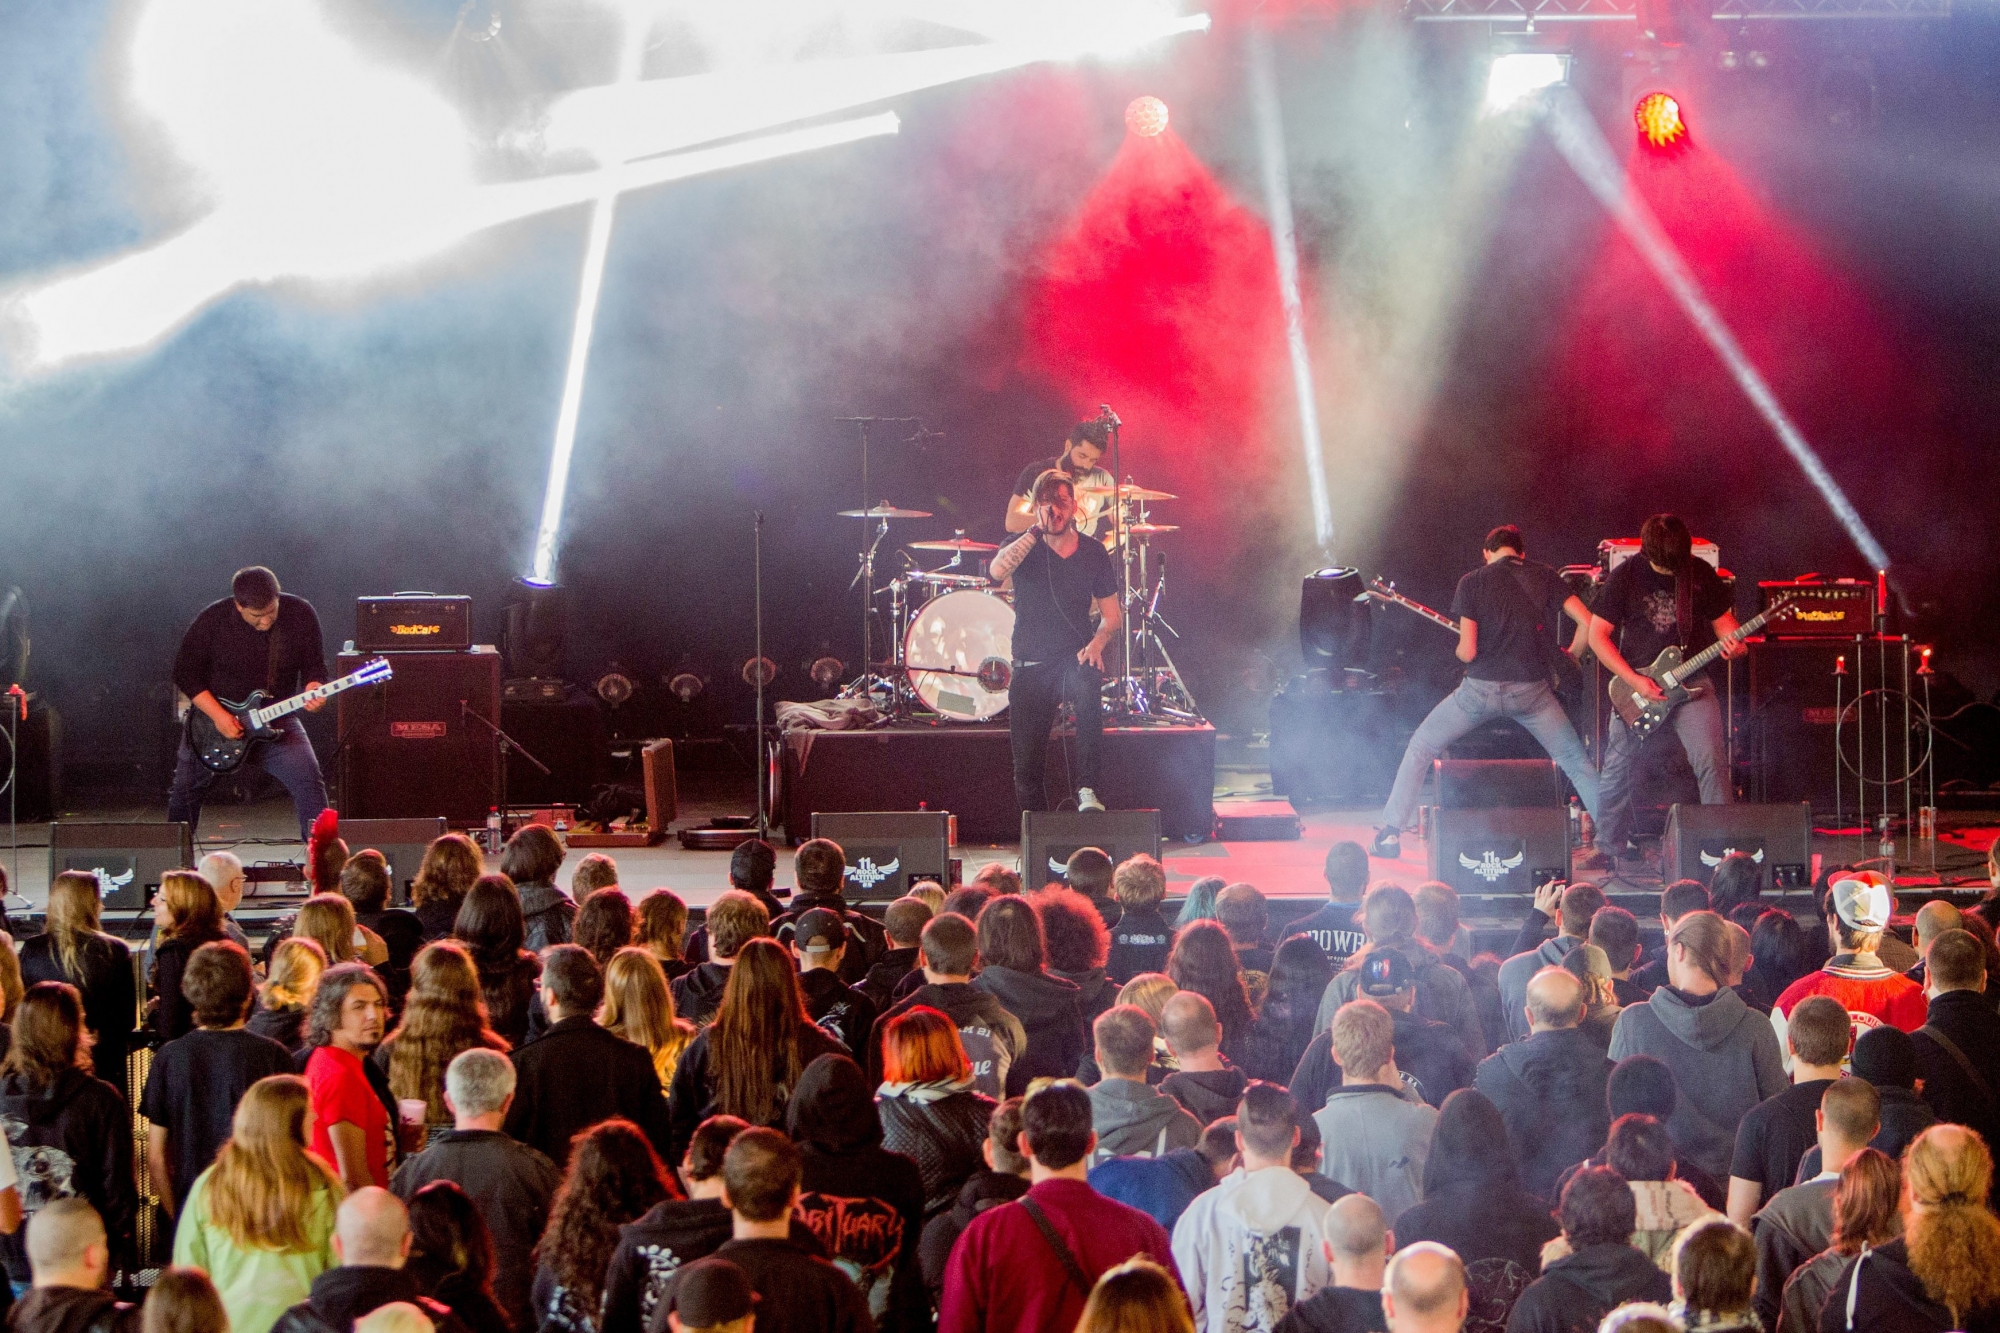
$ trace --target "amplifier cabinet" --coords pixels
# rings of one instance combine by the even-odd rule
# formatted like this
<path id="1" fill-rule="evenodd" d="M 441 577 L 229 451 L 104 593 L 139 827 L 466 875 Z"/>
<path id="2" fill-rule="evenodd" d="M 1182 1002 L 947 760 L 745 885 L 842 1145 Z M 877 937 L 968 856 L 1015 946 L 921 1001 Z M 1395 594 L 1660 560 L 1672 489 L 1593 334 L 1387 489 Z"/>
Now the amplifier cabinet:
<path id="1" fill-rule="evenodd" d="M 426 594 L 405 594 L 393 596 L 366 596 L 357 598 L 355 644 L 361 652 L 465 650 L 471 646 L 471 598 L 466 596 L 441 596 Z"/>
<path id="2" fill-rule="evenodd" d="M 1760 611 L 1783 599 L 1793 603 L 1792 613 L 1767 624 L 1765 636 L 1780 639 L 1847 639 L 1872 633 L 1876 591 L 1872 583 L 1849 579 L 1826 582 L 1763 581 L 1758 584 Z"/>
<path id="3" fill-rule="evenodd" d="M 1083 847 L 1095 847 L 1105 852 L 1116 865 L 1141 852 L 1159 860 L 1161 849 L 1161 812 L 1157 810 L 1122 810 L 1101 812 L 1022 812 L 1021 821 L 1023 885 L 1031 890 L 1053 883 L 1065 885 L 1068 857 Z"/>
<path id="4" fill-rule="evenodd" d="M 903 895 L 911 884 L 923 878 L 950 885 L 949 813 L 943 812 L 815 812 L 811 820 L 812 837 L 832 839 L 842 847 L 846 863 L 844 895 L 853 901 L 890 901 Z"/>
<path id="5" fill-rule="evenodd" d="M 97 875 L 103 908 L 112 911 L 140 911 L 148 907 L 165 871 L 195 868 L 192 827 L 184 822 L 105 822 L 61 821 L 49 825 L 49 880 L 66 871 L 83 871 Z"/>
<path id="6" fill-rule="evenodd" d="M 1787 890 L 1810 886 L 1811 805 L 1804 801 L 1791 803 L 1711 805 L 1676 804 L 1670 809 L 1662 845 L 1664 881 L 1688 878 L 1708 884 L 1722 857 L 1737 850 L 1751 855 L 1760 869 L 1762 882 Z"/>
<path id="7" fill-rule="evenodd" d="M 481 824 L 499 794 L 496 746 L 491 732 L 473 714 L 500 722 L 501 657 L 491 645 L 479 645 L 466 652 L 407 652 L 396 655 L 394 678 L 366 691 L 347 691 L 336 697 L 341 813 L 354 818 L 443 818 L 460 827 Z M 365 656 L 341 653 L 338 668 L 344 673 L 359 667 Z"/>

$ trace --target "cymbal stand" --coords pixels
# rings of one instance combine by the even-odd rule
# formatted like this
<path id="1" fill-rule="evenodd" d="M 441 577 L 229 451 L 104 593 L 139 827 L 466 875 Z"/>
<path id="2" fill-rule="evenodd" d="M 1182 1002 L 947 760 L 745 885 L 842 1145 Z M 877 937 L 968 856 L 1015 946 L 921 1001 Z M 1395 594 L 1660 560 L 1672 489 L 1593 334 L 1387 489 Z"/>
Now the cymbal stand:
<path id="1" fill-rule="evenodd" d="M 1134 656 L 1128 657 L 1120 690 L 1132 702 L 1127 714 L 1174 722 L 1199 722 L 1203 719 L 1159 632 L 1163 629 L 1177 640 L 1180 636 L 1158 611 L 1166 580 L 1166 557 L 1160 555 L 1156 572 L 1149 567 L 1149 543 L 1142 535 L 1137 548 L 1138 579 L 1135 592 L 1127 608 L 1126 622 L 1130 630 Z M 1138 522 L 1148 521 L 1142 508 Z M 1128 551 L 1127 562 L 1135 558 Z"/>
<path id="2" fill-rule="evenodd" d="M 861 550 L 856 578 L 850 586 L 862 585 L 861 673 L 839 693 L 842 698 L 868 697 L 885 688 L 896 699 L 897 691 L 893 679 L 876 674 L 872 643 L 872 620 L 877 589 L 873 581 L 876 554 L 889 529 L 888 519 L 879 520 L 875 534 Z M 896 425 L 922 424 L 917 418 L 897 417 L 855 416 L 836 419 L 841 423 L 858 425 L 859 430 L 862 492 L 860 508 L 864 513 L 875 506 L 869 471 L 871 425 L 878 423 Z"/>

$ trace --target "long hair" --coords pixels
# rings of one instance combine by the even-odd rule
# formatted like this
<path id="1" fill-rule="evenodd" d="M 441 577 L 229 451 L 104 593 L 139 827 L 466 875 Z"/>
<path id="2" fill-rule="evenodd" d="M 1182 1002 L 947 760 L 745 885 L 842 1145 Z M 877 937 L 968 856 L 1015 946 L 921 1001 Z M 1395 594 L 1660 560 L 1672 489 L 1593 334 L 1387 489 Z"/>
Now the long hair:
<path id="1" fill-rule="evenodd" d="M 484 979 L 490 974 L 511 972 L 525 941 L 526 927 L 519 896 L 511 880 L 501 875 L 482 875 L 467 893 L 455 920 L 452 934 L 466 944 Z"/>
<path id="2" fill-rule="evenodd" d="M 0 948 L 0 1025 L 12 1023 L 25 994 L 25 984 L 18 955 L 12 948 Z"/>
<path id="3" fill-rule="evenodd" d="M 423 906 L 433 902 L 445 902 L 456 908 L 483 871 L 483 857 L 478 847 L 467 835 L 449 832 L 429 844 L 411 887 L 413 906 Z"/>
<path id="4" fill-rule="evenodd" d="M 604 1000 L 597 1019 L 607 1030 L 648 1050 L 664 1082 L 670 1079 L 673 1066 L 695 1033 L 692 1025 L 677 1019 L 670 989 L 659 961 L 645 948 L 630 945 L 614 953 L 604 971 Z"/>
<path id="5" fill-rule="evenodd" d="M 200 943 L 223 936 L 221 907 L 212 885 L 198 873 L 186 869 L 164 872 L 158 893 L 167 908 L 168 920 L 160 929 L 162 939 L 186 937 Z"/>
<path id="6" fill-rule="evenodd" d="M 1667 932 L 1667 945 L 1669 949 L 1679 944 L 1686 951 L 1688 963 L 1702 973 L 1719 988 L 1728 988 L 1735 945 L 1728 922 L 1712 911 L 1694 911 L 1680 918 Z"/>
<path id="7" fill-rule="evenodd" d="M 1517 1158 L 1505 1131 L 1505 1123 L 1495 1104 L 1479 1090 L 1465 1087 L 1446 1096 L 1434 1125 L 1430 1150 L 1423 1169 L 1422 1189 L 1426 1197 L 1453 1186 L 1474 1186 L 1482 1194 L 1519 1190 L 1520 1182 Z"/>
<path id="8" fill-rule="evenodd" d="M 583 901 L 571 928 L 572 941 L 587 950 L 602 968 L 616 952 L 633 942 L 633 914 L 631 905 L 622 890 L 613 887 L 594 890 Z"/>
<path id="9" fill-rule="evenodd" d="M 305 1127 L 310 1097 L 305 1079 L 290 1074 L 261 1078 L 246 1091 L 236 1107 L 231 1136 L 220 1149 L 207 1184 L 208 1222 L 225 1232 L 238 1247 L 286 1253 L 306 1252 L 317 1243 L 304 1226 L 314 1193 L 328 1189 L 335 1204 L 345 1195 L 344 1186 L 326 1162 L 306 1148 Z"/>
<path id="10" fill-rule="evenodd" d="M 1191 990 L 1210 1000 L 1222 1029 L 1225 1043 L 1233 1044 L 1254 1019 L 1239 962 L 1229 935 L 1219 923 L 1202 919 L 1179 929 L 1167 961 L 1167 974 L 1181 990 Z"/>
<path id="11" fill-rule="evenodd" d="M 1910 1267 L 1932 1299 L 1950 1309 L 1954 1327 L 1961 1327 L 1972 1314 L 2000 1303 L 2000 1222 L 1986 1205 L 1994 1167 L 1988 1148 L 1977 1134 L 1961 1126 L 1939 1124 L 1921 1133 L 1904 1155 L 1904 1228 Z"/>
<path id="12" fill-rule="evenodd" d="M 507 1052 L 511 1045 L 490 1027 L 475 965 L 463 946 L 453 941 L 438 941 L 423 947 L 412 963 L 411 984 L 399 1025 L 384 1041 L 391 1046 L 388 1081 L 397 1099 L 423 1099 L 429 1123 L 443 1123 L 452 1119 L 443 1101 L 445 1071 L 451 1060 L 465 1050 L 478 1047 Z"/>
<path id="13" fill-rule="evenodd" d="M 62 972 L 73 981 L 81 981 L 80 956 L 85 946 L 94 939 L 109 938 L 101 929 L 101 908 L 100 885 L 96 875 L 83 871 L 64 871 L 57 875 L 49 888 L 46 931 L 52 938 Z"/>
<path id="14" fill-rule="evenodd" d="M 273 951 L 268 968 L 268 977 L 261 994 L 263 1007 L 273 1010 L 305 1009 L 311 1005 L 320 978 L 328 966 L 325 950 L 316 940 L 295 936 L 279 943 Z"/>
<path id="15" fill-rule="evenodd" d="M 615 1118 L 589 1128 L 575 1138 L 567 1172 L 551 1204 L 550 1214 L 537 1251 L 577 1309 L 594 1314 L 600 1307 L 604 1277 L 619 1237 L 619 1228 L 636 1220 L 659 1202 L 676 1195 L 662 1165 L 642 1132 L 627 1119 Z"/>
<path id="16" fill-rule="evenodd" d="M 1182 928 L 1198 920 L 1213 920 L 1217 918 L 1215 903 L 1216 896 L 1228 883 L 1222 876 L 1205 876 L 1195 881 L 1190 886 L 1174 925 Z"/>
<path id="17" fill-rule="evenodd" d="M 1076 1333 L 1195 1333 L 1188 1302 L 1180 1287 L 1164 1268 L 1144 1257 L 1136 1257 L 1109 1270 L 1100 1277 L 1089 1296 L 1076 1328 Z"/>
<path id="18" fill-rule="evenodd" d="M 670 960 L 683 959 L 688 912 L 685 902 L 670 890 L 657 888 L 640 900 L 636 910 L 635 942 L 649 949 L 659 958 Z"/>
<path id="19" fill-rule="evenodd" d="M 314 894 L 301 907 L 294 921 L 293 935 L 314 940 L 321 946 L 331 964 L 335 965 L 352 961 L 358 956 L 354 940 L 357 922 L 353 904 L 339 893 Z"/>
<path id="20" fill-rule="evenodd" d="M 810 1025 L 792 961 L 774 940 L 757 939 L 747 942 L 737 954 L 710 1035 L 709 1061 L 715 1083 L 715 1108 L 718 1113 L 735 1115 L 754 1125 L 770 1124 L 778 1118 L 804 1067 L 799 1034 Z"/>
<path id="21" fill-rule="evenodd" d="M 1832 1246 L 1845 1255 L 1859 1254 L 1864 1247 L 1883 1244 L 1900 1234 L 1899 1198 L 1901 1187 L 1901 1172 L 1897 1163 L 1879 1150 L 1865 1147 L 1842 1168 L 1834 1196 Z"/>
<path id="22" fill-rule="evenodd" d="M 332 1045 L 333 1034 L 340 1024 L 344 1002 L 349 992 L 357 986 L 366 985 L 374 987 L 382 1001 L 387 1002 L 389 993 L 374 970 L 364 963 L 350 962 L 331 967 L 321 977 L 306 1019 L 306 1045 L 315 1048 Z"/>
<path id="23" fill-rule="evenodd" d="M 1267 1021 L 1284 1023 L 1288 1037 L 1295 1038 L 1300 1048 L 1310 1042 L 1321 998 L 1334 973 L 1331 963 L 1310 937 L 1301 935 L 1284 940 L 1274 953 L 1262 1015 Z"/>
<path id="24" fill-rule="evenodd" d="M 28 989 L 13 1022 L 12 1042 L 0 1072 L 21 1077 L 31 1091 L 40 1091 L 51 1087 L 67 1071 L 77 1066 L 78 1051 L 83 1047 L 84 1018 L 80 995 L 75 986 L 60 982 L 40 982 Z"/>
<path id="25" fill-rule="evenodd" d="M 422 1186 L 408 1201 L 409 1230 L 413 1240 L 410 1264 L 428 1267 L 432 1279 L 450 1276 L 459 1278 L 462 1285 L 491 1297 L 494 1256 L 490 1232 L 476 1204 L 459 1184 L 447 1179 L 439 1179 Z"/>

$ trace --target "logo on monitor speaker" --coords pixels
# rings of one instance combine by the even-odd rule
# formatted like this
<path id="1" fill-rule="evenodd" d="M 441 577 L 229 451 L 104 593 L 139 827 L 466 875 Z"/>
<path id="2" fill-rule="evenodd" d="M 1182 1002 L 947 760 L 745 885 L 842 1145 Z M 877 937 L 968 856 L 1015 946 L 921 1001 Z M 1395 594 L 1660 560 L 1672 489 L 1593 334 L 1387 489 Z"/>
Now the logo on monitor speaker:
<path id="1" fill-rule="evenodd" d="M 114 894 L 130 885 L 136 877 L 136 865 L 132 857 L 108 858 L 94 853 L 83 857 L 72 857 L 67 859 L 64 867 L 65 871 L 79 871 L 93 875 L 98 880 L 100 898 L 107 900 Z M 123 868 L 121 873 L 113 873 L 113 869 L 102 864 L 93 864 L 106 859 L 117 859 Z"/>
<path id="2" fill-rule="evenodd" d="M 1491 885 L 1506 877 L 1524 864 L 1526 858 L 1525 847 L 1516 843 L 1518 850 L 1511 856 L 1503 859 L 1497 850 L 1487 848 L 1477 860 L 1460 851 L 1458 859 L 1462 866 Z"/>
<path id="3" fill-rule="evenodd" d="M 1732 846 L 1720 846 L 1718 851 L 1712 853 L 1706 844 L 1699 852 L 1699 858 L 1702 864 L 1712 869 L 1719 865 L 1724 858 L 1739 851 L 1748 851 L 1754 862 L 1760 865 L 1765 861 L 1765 849 L 1760 845 L 1753 851 L 1747 848 L 1739 848 Z"/>
<path id="4" fill-rule="evenodd" d="M 872 890 L 877 885 L 897 875 L 900 870 L 900 856 L 884 865 L 878 865 L 872 856 L 861 856 L 855 864 L 846 868 L 845 877 L 853 881 L 864 891 Z"/>

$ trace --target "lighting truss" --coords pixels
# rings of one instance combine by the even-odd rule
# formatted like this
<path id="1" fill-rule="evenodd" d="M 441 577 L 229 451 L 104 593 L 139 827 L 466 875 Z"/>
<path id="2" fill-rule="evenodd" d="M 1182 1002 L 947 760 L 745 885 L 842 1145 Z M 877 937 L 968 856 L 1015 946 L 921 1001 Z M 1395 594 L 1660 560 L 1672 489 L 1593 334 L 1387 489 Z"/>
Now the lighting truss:
<path id="1" fill-rule="evenodd" d="M 1637 21 L 1637 0 L 1403 0 L 1403 16 L 1416 22 L 1536 22 Z M 1809 21 L 1869 19 L 1892 20 L 1939 20 L 1951 17 L 1951 0 L 1717 0 L 1711 18 L 1722 21 L 1771 20 Z"/>

